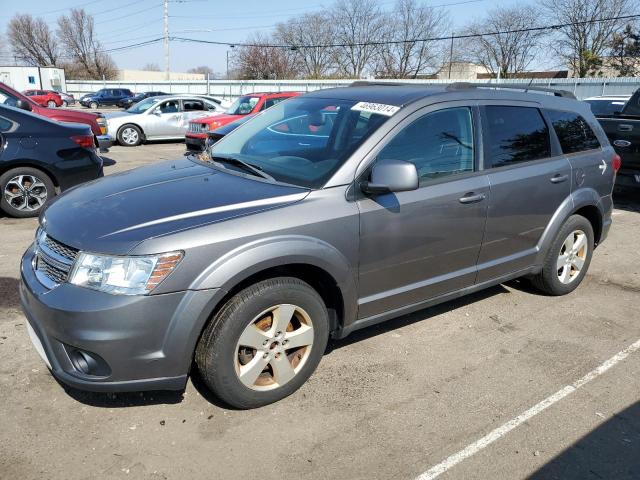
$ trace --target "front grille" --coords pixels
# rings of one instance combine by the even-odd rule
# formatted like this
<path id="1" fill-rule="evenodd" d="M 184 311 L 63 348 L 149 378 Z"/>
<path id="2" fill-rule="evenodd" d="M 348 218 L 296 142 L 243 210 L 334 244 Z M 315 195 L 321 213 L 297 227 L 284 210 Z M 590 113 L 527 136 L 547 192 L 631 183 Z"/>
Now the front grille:
<path id="1" fill-rule="evenodd" d="M 203 133 L 207 132 L 208 127 L 206 124 L 200 123 L 196 123 L 193 122 L 189 123 L 189 132 L 192 133 Z"/>
<path id="2" fill-rule="evenodd" d="M 46 235 L 38 237 L 35 264 L 36 273 L 40 281 L 47 286 L 51 288 L 56 285 L 66 281 L 73 264 L 78 254 L 79 250 L 64 244 Z"/>
<path id="3" fill-rule="evenodd" d="M 67 280 L 68 274 L 68 270 L 66 271 L 53 265 L 48 262 L 46 257 L 42 255 L 39 255 L 36 261 L 36 269 L 43 274 L 52 281 L 57 284 L 63 283 Z"/>
<path id="4" fill-rule="evenodd" d="M 45 236 L 45 244 L 49 249 L 73 262 L 77 256 L 78 250 L 72 247 L 63 244 L 48 236 Z"/>

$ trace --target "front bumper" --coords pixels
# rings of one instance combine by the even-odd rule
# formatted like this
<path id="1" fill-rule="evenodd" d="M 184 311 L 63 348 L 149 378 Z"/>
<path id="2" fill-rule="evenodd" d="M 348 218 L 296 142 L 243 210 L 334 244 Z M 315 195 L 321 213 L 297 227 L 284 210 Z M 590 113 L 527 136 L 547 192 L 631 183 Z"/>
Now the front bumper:
<path id="1" fill-rule="evenodd" d="M 101 135 L 96 137 L 97 141 L 98 141 L 99 151 L 102 153 L 107 153 L 112 146 L 113 146 L 115 142 L 112 136 L 108 134 L 104 134 L 106 135 Z"/>
<path id="2" fill-rule="evenodd" d="M 63 383 L 81 390 L 109 392 L 153 390 L 180 390 L 185 387 L 196 341 L 221 290 L 184 291 L 166 294 L 139 296 L 112 295 L 64 283 L 49 290 L 37 280 L 33 267 L 34 250 L 32 245 L 22 258 L 20 292 L 22 308 L 35 335 L 34 346 L 40 351 L 54 376 Z"/>
<path id="3" fill-rule="evenodd" d="M 203 138 L 197 137 L 185 136 L 185 142 L 187 149 L 192 151 L 201 152 L 205 150 L 206 142 L 206 136 Z"/>

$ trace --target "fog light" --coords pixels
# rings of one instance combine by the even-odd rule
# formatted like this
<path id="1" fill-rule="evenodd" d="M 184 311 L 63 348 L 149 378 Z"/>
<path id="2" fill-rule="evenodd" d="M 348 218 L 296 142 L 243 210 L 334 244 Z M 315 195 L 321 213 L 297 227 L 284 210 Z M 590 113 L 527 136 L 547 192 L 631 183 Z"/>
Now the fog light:
<path id="1" fill-rule="evenodd" d="M 74 368 L 79 372 L 85 375 L 98 376 L 108 376 L 111 372 L 110 368 L 104 360 L 96 354 L 88 352 L 72 347 L 66 346 L 69 358 Z"/>

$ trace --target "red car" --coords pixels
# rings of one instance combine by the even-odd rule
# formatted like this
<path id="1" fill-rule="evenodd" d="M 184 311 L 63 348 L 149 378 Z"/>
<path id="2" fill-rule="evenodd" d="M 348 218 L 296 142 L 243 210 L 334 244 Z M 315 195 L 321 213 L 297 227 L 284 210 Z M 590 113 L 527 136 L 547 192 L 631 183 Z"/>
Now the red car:
<path id="1" fill-rule="evenodd" d="M 280 102 L 288 98 L 301 95 L 301 92 L 278 92 L 276 93 L 252 93 L 238 98 L 223 114 L 207 117 L 199 118 L 190 122 L 188 128 L 185 138 L 187 149 L 200 152 L 204 150 L 207 138 L 207 132 L 216 129 L 250 114 L 255 114 Z"/>
<path id="2" fill-rule="evenodd" d="M 27 90 L 23 92 L 23 94 L 39 105 L 45 107 L 53 108 L 55 107 L 59 107 L 63 105 L 63 101 L 60 95 L 54 92 L 46 90 Z"/>
<path id="3" fill-rule="evenodd" d="M 107 121 L 103 114 L 83 112 L 76 110 L 66 109 L 50 108 L 44 107 L 33 101 L 31 97 L 27 97 L 0 81 L 0 103 L 30 111 L 56 121 L 65 122 L 80 123 L 85 124 L 90 126 L 95 139 L 95 143 L 104 153 L 113 143 L 113 139 L 107 134 Z"/>

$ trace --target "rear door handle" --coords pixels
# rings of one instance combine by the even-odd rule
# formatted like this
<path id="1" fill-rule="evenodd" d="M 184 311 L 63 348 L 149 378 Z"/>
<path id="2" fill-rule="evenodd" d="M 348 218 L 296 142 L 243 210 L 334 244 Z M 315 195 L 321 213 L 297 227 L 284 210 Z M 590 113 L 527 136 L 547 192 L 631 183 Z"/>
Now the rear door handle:
<path id="1" fill-rule="evenodd" d="M 633 125 L 629 124 L 619 124 L 618 127 L 618 131 L 629 132 L 633 130 Z"/>
<path id="2" fill-rule="evenodd" d="M 568 175 L 564 174 L 565 175 L 557 174 L 550 178 L 550 181 L 553 183 L 561 183 L 567 180 L 568 179 Z"/>
<path id="3" fill-rule="evenodd" d="M 458 201 L 463 204 L 467 204 L 479 202 L 484 200 L 487 197 L 483 194 L 475 194 L 471 192 L 458 199 L 460 200 Z"/>

